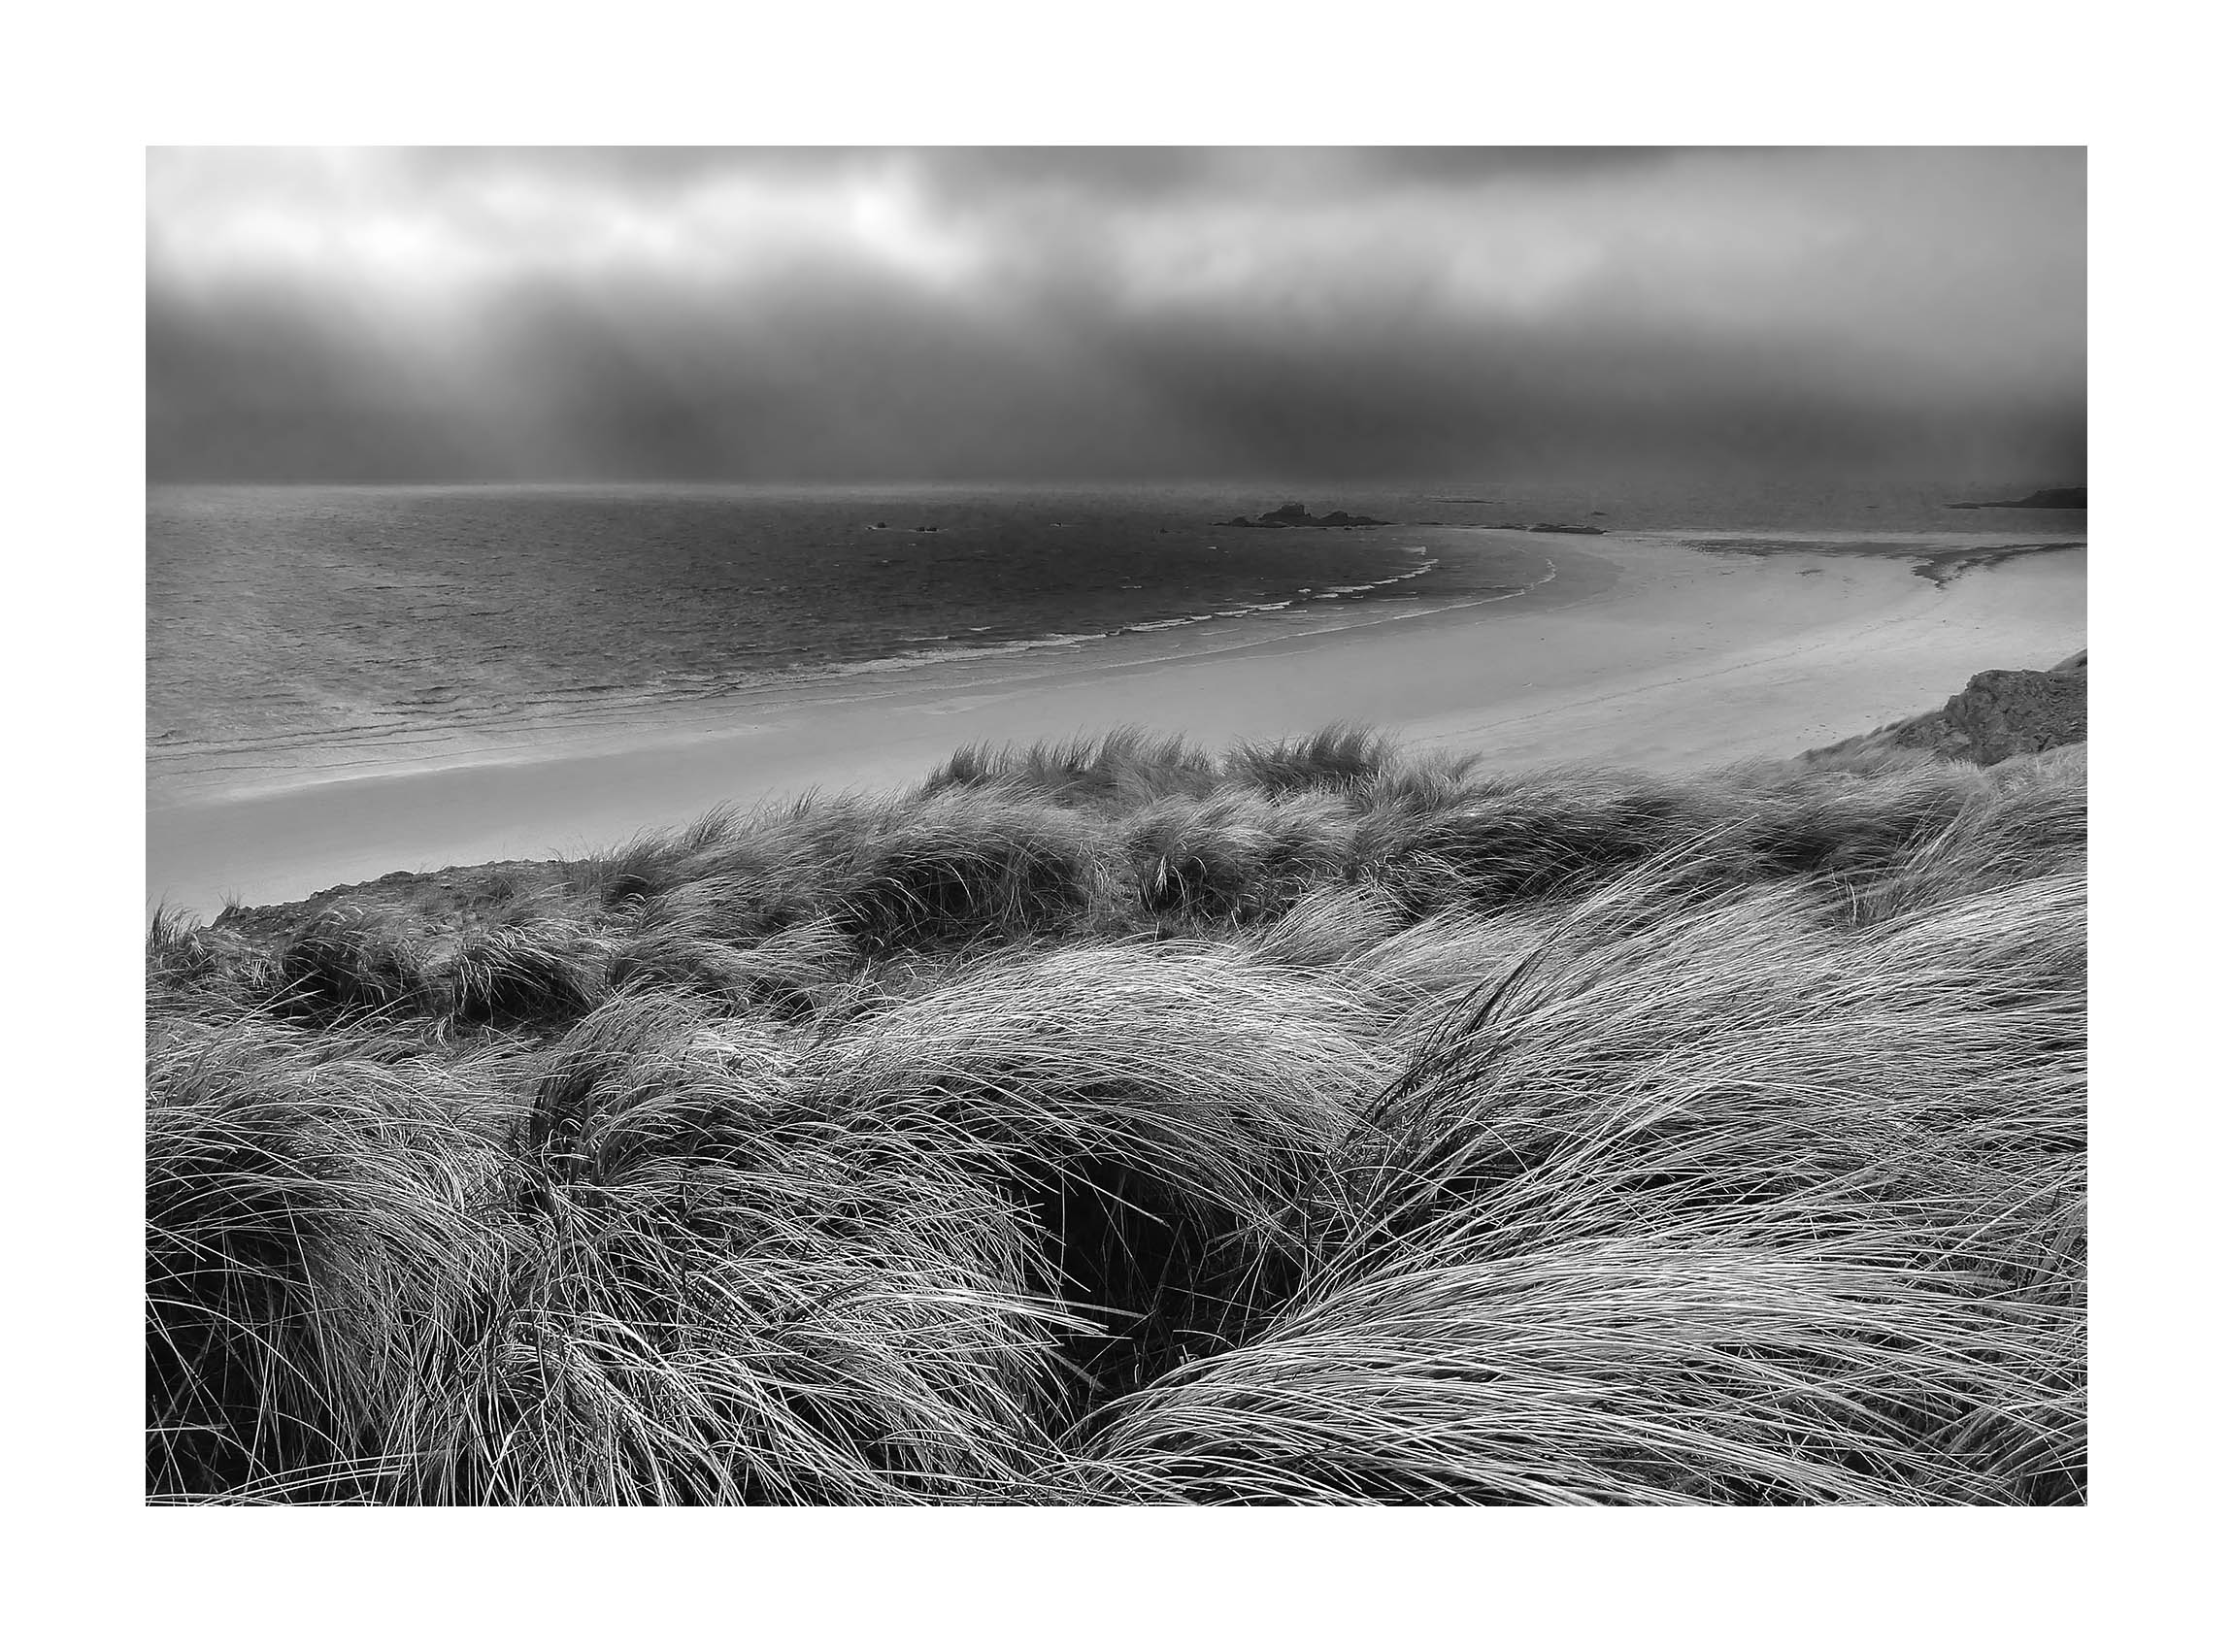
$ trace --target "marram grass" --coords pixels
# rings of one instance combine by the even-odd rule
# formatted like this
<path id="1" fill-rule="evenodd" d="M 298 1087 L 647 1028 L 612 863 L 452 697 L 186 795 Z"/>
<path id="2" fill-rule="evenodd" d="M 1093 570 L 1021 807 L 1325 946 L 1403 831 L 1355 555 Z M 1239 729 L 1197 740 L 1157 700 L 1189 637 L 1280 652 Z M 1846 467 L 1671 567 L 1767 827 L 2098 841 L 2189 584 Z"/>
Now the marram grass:
<path id="1" fill-rule="evenodd" d="M 725 811 L 590 859 L 499 876 L 448 907 L 372 886 L 305 911 L 157 917 L 149 935 L 149 1498 L 159 1503 L 2065 1503 L 2084 1501 L 2084 760 L 2079 748 L 1983 770 L 1935 761 L 1759 765 L 1679 780 L 1580 770 L 1500 776 L 1345 729 L 1219 756 L 1132 731 L 1058 746 L 960 752 L 912 794 Z"/>

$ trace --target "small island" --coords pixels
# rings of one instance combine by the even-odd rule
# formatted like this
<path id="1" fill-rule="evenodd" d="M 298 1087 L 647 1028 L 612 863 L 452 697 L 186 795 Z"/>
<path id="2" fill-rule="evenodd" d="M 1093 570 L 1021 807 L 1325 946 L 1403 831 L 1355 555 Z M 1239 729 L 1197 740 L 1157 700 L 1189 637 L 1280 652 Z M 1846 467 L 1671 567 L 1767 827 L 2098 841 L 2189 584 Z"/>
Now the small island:
<path id="1" fill-rule="evenodd" d="M 1359 515 L 1337 510 L 1320 516 L 1313 516 L 1301 503 L 1289 503 L 1252 519 L 1240 515 L 1214 525 L 1225 527 L 1331 527 L 1350 528 L 1394 524 L 1365 515 Z"/>
<path id="2" fill-rule="evenodd" d="M 1950 503 L 1948 509 L 1988 509 L 2086 510 L 2086 486 L 2040 488 L 2021 499 Z"/>

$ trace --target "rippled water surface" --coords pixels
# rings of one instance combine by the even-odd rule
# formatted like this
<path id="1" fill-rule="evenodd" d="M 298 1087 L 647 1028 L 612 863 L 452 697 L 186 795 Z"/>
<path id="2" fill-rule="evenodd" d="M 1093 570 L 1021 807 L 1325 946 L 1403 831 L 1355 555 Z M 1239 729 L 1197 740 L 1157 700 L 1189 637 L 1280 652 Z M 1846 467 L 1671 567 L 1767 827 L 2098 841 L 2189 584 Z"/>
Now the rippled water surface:
<path id="1" fill-rule="evenodd" d="M 1374 616 L 1395 602 L 1412 610 L 1506 596 L 1545 577 L 1544 545 L 1470 530 L 1538 516 L 1661 532 L 1974 533 L 2001 526 L 1943 510 L 1950 493 L 1724 495 L 1696 489 L 1616 497 L 1580 488 L 1505 497 L 1476 489 L 1303 495 L 1314 512 L 1344 509 L 1392 519 L 1394 526 L 1349 529 L 1233 528 L 1224 519 L 1270 510 L 1294 494 L 1238 489 L 170 486 L 150 489 L 148 519 L 150 759 L 155 776 L 260 767 L 306 753 L 370 753 L 447 730 L 516 739 L 575 721 L 844 678 L 1091 644 L 1127 632 L 1229 633 Z M 2072 512 L 2043 512 L 2011 528 L 2062 536 Z"/>

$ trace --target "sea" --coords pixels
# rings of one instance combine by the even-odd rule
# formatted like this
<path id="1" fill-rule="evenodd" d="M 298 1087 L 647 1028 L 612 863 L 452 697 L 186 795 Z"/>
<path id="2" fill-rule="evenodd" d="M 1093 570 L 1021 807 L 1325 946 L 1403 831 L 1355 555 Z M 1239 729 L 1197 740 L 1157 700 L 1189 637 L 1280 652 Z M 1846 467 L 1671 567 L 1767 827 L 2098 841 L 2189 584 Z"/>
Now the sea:
<path id="1" fill-rule="evenodd" d="M 151 802 L 531 750 L 540 743 L 675 717 L 749 719 L 800 695 L 885 692 L 918 675 L 989 678 L 1111 650 L 1184 652 L 1510 598 L 1555 576 L 1549 549 L 1589 542 L 1511 531 L 1513 524 L 1570 523 L 1652 541 L 1791 549 L 1938 550 L 2083 539 L 2083 512 L 1950 512 L 1950 501 L 2017 497 L 2039 482 L 1962 479 L 1927 486 L 1519 483 L 1502 479 L 1402 489 L 1233 484 L 1172 486 L 152 485 L 148 500 L 148 763 Z M 1235 526 L 1289 504 L 1383 519 L 1384 526 Z"/>

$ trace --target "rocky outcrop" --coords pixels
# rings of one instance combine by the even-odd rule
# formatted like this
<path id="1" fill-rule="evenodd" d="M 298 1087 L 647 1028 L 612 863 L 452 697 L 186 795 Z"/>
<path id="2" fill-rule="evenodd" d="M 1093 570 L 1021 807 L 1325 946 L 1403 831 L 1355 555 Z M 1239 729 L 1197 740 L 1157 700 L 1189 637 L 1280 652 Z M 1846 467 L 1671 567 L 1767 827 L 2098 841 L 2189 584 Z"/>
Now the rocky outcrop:
<path id="1" fill-rule="evenodd" d="M 1892 731 L 1892 743 L 1925 749 L 1982 765 L 2087 741 L 2085 656 L 2083 652 L 2048 671 L 1997 670 L 1980 673 L 1940 710 L 1913 719 Z"/>
<path id="2" fill-rule="evenodd" d="M 2086 742 L 2085 710 L 2086 652 L 2082 651 L 2045 671 L 1999 670 L 1981 673 L 1942 707 L 1801 754 L 1804 762 L 1837 762 L 1885 754 L 1898 747 L 1985 766 L 2007 759 Z"/>

